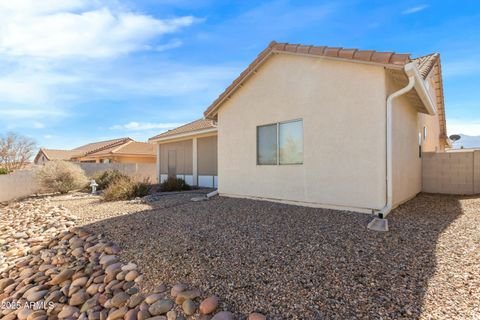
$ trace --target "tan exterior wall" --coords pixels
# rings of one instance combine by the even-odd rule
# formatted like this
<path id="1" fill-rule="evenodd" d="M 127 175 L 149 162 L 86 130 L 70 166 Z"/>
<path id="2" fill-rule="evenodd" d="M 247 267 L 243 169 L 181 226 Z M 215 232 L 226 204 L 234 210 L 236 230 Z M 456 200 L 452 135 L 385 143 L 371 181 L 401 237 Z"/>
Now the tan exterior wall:
<path id="1" fill-rule="evenodd" d="M 430 115 L 417 112 L 416 108 L 412 106 L 405 95 L 398 98 L 393 101 L 393 202 L 394 207 L 412 198 L 422 190 L 422 159 L 419 155 L 419 141 L 421 144 L 422 152 L 439 152 L 443 150 L 440 143 L 440 128 L 438 115 Z M 393 82 L 387 72 L 387 94 L 390 94 L 402 88 Z M 434 89 L 434 85 L 427 85 L 431 94 L 435 94 Z M 431 81 L 431 77 L 428 77 L 427 82 Z M 426 128 L 426 138 L 424 128 Z"/>
<path id="2" fill-rule="evenodd" d="M 439 152 L 444 151 L 444 147 L 440 143 L 440 127 L 439 122 L 438 115 L 430 115 L 419 113 L 418 116 L 418 128 L 422 135 L 422 150 L 425 152 Z M 428 129 L 427 130 L 427 136 L 425 140 L 424 136 L 424 128 Z"/>
<path id="3" fill-rule="evenodd" d="M 176 152 L 176 170 L 178 175 L 182 174 L 186 174 L 191 175 L 193 170 L 192 165 L 192 140 L 186 140 L 182 141 L 160 144 L 160 174 L 168 174 L 168 152 L 171 150 Z"/>
<path id="4" fill-rule="evenodd" d="M 84 163 L 101 163 L 105 160 L 109 160 L 114 163 L 128 163 L 132 164 L 139 163 L 155 163 L 156 161 L 156 156 L 147 157 L 133 156 L 107 155 L 109 156 L 95 157 L 84 157 L 74 160 L 76 161 Z"/>
<path id="5" fill-rule="evenodd" d="M 220 108 L 218 115 L 218 156 L 219 192 L 226 195 L 256 197 L 292 201 L 321 206 L 339 206 L 354 209 L 381 209 L 386 203 L 385 162 L 385 105 L 386 97 L 384 68 L 376 66 L 281 54 L 273 57 Z M 304 136 L 304 160 L 302 165 L 256 166 L 256 126 L 303 118 Z"/>
<path id="6" fill-rule="evenodd" d="M 141 163 L 137 164 L 131 163 L 79 163 L 78 165 L 83 169 L 88 177 L 92 177 L 99 173 L 109 170 L 118 170 L 133 178 L 137 181 L 142 182 L 147 179 L 151 183 L 156 183 L 157 181 L 156 168 L 155 164 L 147 163 Z"/>
<path id="7" fill-rule="evenodd" d="M 154 163 L 156 162 L 156 158 L 155 156 L 149 157 L 143 157 L 123 156 L 115 156 L 111 159 L 116 163 Z"/>
<path id="8" fill-rule="evenodd" d="M 35 173 L 33 168 L 28 170 L 21 170 L 5 175 L 0 175 L 0 202 L 6 202 L 20 198 L 27 197 L 40 192 L 40 189 L 35 180 Z"/>
<path id="9" fill-rule="evenodd" d="M 474 193 L 476 194 L 480 194 L 480 150 L 476 150 L 475 152 L 474 150 Z"/>
<path id="10" fill-rule="evenodd" d="M 419 156 L 419 145 L 418 112 L 410 103 L 406 96 L 401 96 L 393 100 L 393 129 L 392 144 L 393 176 L 393 205 L 394 207 L 412 198 L 421 191 L 421 183 L 422 176 L 421 159 Z M 402 88 L 393 83 L 387 72 L 388 95 Z"/>
<path id="11" fill-rule="evenodd" d="M 210 136 L 212 137 L 201 138 L 197 139 L 197 150 L 198 154 L 197 158 L 198 168 L 198 175 L 217 175 L 217 136 Z"/>
<path id="12" fill-rule="evenodd" d="M 474 151 L 465 151 L 438 153 L 424 153 L 422 162 L 423 172 L 423 180 L 422 191 L 430 193 L 457 194 L 473 194 L 480 193 L 480 150 Z"/>

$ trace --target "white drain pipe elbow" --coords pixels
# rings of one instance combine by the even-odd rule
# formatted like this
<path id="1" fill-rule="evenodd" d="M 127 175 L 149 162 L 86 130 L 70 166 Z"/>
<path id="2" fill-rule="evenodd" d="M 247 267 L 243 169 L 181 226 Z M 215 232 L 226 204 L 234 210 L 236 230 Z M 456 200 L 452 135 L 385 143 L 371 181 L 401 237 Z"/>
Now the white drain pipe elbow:
<path id="1" fill-rule="evenodd" d="M 386 184 L 386 191 L 387 197 L 385 206 L 383 208 L 376 212 L 379 218 L 383 219 L 389 214 L 393 206 L 393 149 L 392 145 L 393 135 L 393 100 L 405 94 L 413 88 L 415 84 L 416 78 L 412 73 L 415 67 L 413 63 L 405 64 L 405 70 L 408 76 L 409 83 L 403 88 L 391 94 L 387 97 L 386 108 L 386 121 L 387 119 L 386 127 Z"/>

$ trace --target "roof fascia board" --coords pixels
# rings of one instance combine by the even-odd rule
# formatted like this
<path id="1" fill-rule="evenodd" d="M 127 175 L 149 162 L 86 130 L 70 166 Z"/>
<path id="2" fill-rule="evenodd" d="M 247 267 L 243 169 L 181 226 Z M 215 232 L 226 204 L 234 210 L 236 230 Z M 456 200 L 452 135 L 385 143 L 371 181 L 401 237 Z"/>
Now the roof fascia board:
<path id="1" fill-rule="evenodd" d="M 336 57 L 319 55 L 304 53 L 295 52 L 281 51 L 273 49 L 272 52 L 275 54 L 282 54 L 300 56 L 312 57 L 313 58 L 329 60 L 346 62 L 355 63 L 365 64 L 369 65 L 380 66 L 392 69 L 400 70 L 404 69 L 402 65 L 388 64 L 370 61 L 367 61 L 355 59 L 351 59 Z"/>
<path id="2" fill-rule="evenodd" d="M 420 98 L 426 109 L 429 115 L 434 115 L 437 113 L 437 110 L 430 94 L 429 94 L 422 76 L 420 74 L 418 69 L 413 62 L 405 65 L 405 73 L 409 76 L 414 76 L 416 80 L 414 86 L 415 90 Z"/>
<path id="3" fill-rule="evenodd" d="M 252 74 L 256 73 L 259 67 L 261 67 L 268 58 L 273 55 L 282 54 L 300 56 L 304 56 L 314 58 L 321 59 L 354 63 L 358 63 L 370 65 L 375 66 L 379 66 L 391 69 L 399 70 L 403 70 L 403 66 L 399 65 L 389 64 L 384 64 L 375 62 L 350 59 L 340 58 L 338 57 L 322 56 L 311 54 L 284 51 L 280 50 L 271 49 L 265 57 L 259 61 L 257 65 L 248 72 L 244 79 L 234 86 L 230 94 L 222 98 L 217 104 L 215 108 L 205 115 L 205 118 L 210 119 L 215 115 L 222 104 L 230 99 L 232 95 L 236 92 L 238 88 L 243 86 L 243 83 L 249 79 Z"/>
<path id="4" fill-rule="evenodd" d="M 191 138 L 195 136 L 211 133 L 213 133 L 218 131 L 218 130 L 215 126 L 215 128 L 204 129 L 190 132 L 177 134 L 159 138 L 153 139 L 149 139 L 149 142 L 157 142 L 155 143 L 164 142 L 169 142 L 172 140 L 177 140 L 183 138 Z"/>

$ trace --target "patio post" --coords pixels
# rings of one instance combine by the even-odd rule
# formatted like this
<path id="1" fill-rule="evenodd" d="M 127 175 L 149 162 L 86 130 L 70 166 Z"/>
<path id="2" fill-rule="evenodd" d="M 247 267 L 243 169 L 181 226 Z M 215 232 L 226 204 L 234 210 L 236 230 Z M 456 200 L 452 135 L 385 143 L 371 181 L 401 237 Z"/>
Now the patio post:
<path id="1" fill-rule="evenodd" d="M 192 168 L 193 184 L 194 186 L 198 186 L 198 169 L 197 156 L 198 151 L 197 144 L 197 139 L 195 136 L 192 140 L 192 157 L 193 155 L 192 162 Z"/>

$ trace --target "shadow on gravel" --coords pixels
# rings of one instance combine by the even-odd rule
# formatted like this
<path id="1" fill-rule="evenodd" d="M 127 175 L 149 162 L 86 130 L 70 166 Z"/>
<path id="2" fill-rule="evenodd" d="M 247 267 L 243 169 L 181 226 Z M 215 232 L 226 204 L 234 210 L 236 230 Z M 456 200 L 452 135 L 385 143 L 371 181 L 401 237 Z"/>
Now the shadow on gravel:
<path id="1" fill-rule="evenodd" d="M 146 290 L 162 281 L 168 284 L 185 282 L 210 294 L 219 294 L 225 308 L 243 315 L 258 310 L 273 319 L 290 319 L 403 318 L 418 318 L 422 311 L 422 304 L 428 281 L 436 271 L 436 241 L 443 231 L 463 213 L 457 197 L 422 194 L 397 209 L 389 217 L 390 233 L 379 233 L 367 230 L 366 226 L 372 217 L 367 215 L 249 200 L 218 197 L 206 202 L 184 202 L 174 206 L 145 211 L 104 220 L 85 226 L 88 230 L 102 233 L 123 247 L 123 258 L 136 261 L 147 277 Z"/>

